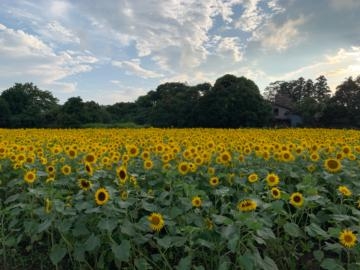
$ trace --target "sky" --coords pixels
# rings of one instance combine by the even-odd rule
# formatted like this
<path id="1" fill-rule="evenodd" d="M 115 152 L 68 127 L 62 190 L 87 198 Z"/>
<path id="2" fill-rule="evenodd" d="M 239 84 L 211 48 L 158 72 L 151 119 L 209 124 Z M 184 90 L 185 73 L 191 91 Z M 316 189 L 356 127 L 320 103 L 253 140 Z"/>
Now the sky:
<path id="1" fill-rule="evenodd" d="M 350 76 L 357 77 L 360 73 L 360 0 L 171 0 L 76 0 L 70 1 L 36 0 L 0 0 L 0 91 L 7 89 L 17 83 L 32 82 L 42 90 L 48 90 L 63 103 L 70 97 L 79 96 L 85 101 L 93 100 L 102 105 L 133 101 L 164 82 L 182 82 L 192 85 L 207 82 L 214 84 L 216 79 L 226 74 L 245 77 L 254 81 L 262 92 L 270 83 L 279 80 L 292 80 L 301 77 L 314 80 L 322 74 L 326 77 L 333 92 L 340 83 Z"/>

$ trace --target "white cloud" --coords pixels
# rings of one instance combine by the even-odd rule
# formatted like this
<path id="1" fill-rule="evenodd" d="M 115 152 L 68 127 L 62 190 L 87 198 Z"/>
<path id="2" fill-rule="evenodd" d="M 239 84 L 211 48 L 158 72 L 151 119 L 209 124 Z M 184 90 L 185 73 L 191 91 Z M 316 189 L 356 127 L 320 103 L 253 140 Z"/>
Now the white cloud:
<path id="1" fill-rule="evenodd" d="M 103 91 L 101 95 L 101 104 L 106 105 L 110 105 L 114 104 L 118 102 L 134 102 L 139 96 L 144 95 L 149 91 L 145 89 L 138 87 L 125 86 L 120 84 L 117 84 L 117 88 L 114 90 Z"/>
<path id="2" fill-rule="evenodd" d="M 244 1 L 244 7 L 245 9 L 239 20 L 235 23 L 235 27 L 243 31 L 250 32 L 254 30 L 260 25 L 263 23 L 264 19 L 264 13 L 258 5 L 261 1 L 262 0 L 246 0 L 248 1 Z"/>
<path id="3" fill-rule="evenodd" d="M 238 37 L 225 37 L 220 39 L 218 45 L 216 49 L 216 52 L 221 55 L 230 55 L 232 59 L 236 62 L 237 62 L 241 61 L 243 57 L 243 53 L 241 50 L 240 41 Z"/>
<path id="4" fill-rule="evenodd" d="M 337 10 L 349 10 L 360 7 L 360 1 L 358 0 L 327 0 L 331 2 L 330 3 L 331 7 Z"/>
<path id="5" fill-rule="evenodd" d="M 112 61 L 112 64 L 113 66 L 122 68 L 128 72 L 130 74 L 131 74 L 142 77 L 143 78 L 155 78 L 162 77 L 163 75 L 150 70 L 148 70 L 140 66 L 140 60 L 138 59 L 133 59 L 130 61 Z"/>
<path id="6" fill-rule="evenodd" d="M 47 24 L 45 28 L 40 30 L 39 33 L 43 36 L 48 38 L 53 41 L 61 43 L 75 43 L 79 44 L 80 43 L 80 39 L 70 30 L 66 28 L 57 21 L 52 21 Z"/>
<path id="7" fill-rule="evenodd" d="M 335 54 L 325 55 L 320 58 L 317 62 L 300 68 L 296 70 L 289 72 L 280 76 L 272 77 L 272 81 L 281 80 L 290 80 L 299 78 L 301 76 L 307 78 L 316 79 L 317 76 L 324 75 L 328 79 L 328 83 L 333 92 L 335 90 L 337 85 L 338 85 L 346 78 L 351 76 L 356 77 L 360 75 L 360 47 L 354 46 L 348 49 L 340 48 Z"/>
<path id="8" fill-rule="evenodd" d="M 253 33 L 253 41 L 260 41 L 262 48 L 266 49 L 275 50 L 279 52 L 283 51 L 287 49 L 292 46 L 296 45 L 303 39 L 305 34 L 300 32 L 298 28 L 301 24 L 302 26 L 305 22 L 305 18 L 301 16 L 297 19 L 290 19 L 281 25 L 277 25 L 271 22 L 265 27 L 258 31 Z"/>
<path id="9" fill-rule="evenodd" d="M 84 53 L 72 51 L 68 51 L 56 52 L 38 37 L 27 33 L 21 30 L 16 30 L 9 28 L 4 25 L 0 25 L 0 62 L 7 64 L 1 66 L 0 79 L 5 80 L 11 78 L 12 82 L 17 81 L 32 81 L 39 85 L 39 87 L 45 86 L 48 88 L 60 89 L 64 92 L 70 92 L 75 90 L 77 84 L 69 82 L 63 82 L 68 76 L 91 71 L 92 65 L 98 61 L 96 57 L 88 53 Z"/>

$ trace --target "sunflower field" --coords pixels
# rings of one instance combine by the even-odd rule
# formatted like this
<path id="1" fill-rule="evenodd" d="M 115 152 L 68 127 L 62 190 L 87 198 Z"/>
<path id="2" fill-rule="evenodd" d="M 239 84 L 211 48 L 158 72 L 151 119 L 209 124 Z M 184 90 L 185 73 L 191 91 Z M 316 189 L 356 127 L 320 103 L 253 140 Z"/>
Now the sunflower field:
<path id="1" fill-rule="evenodd" d="M 353 130 L 305 129 L 149 129 L 90 129 L 72 130 L 30 129 L 14 130 L 0 129 L 0 240 L 0 269 L 192 269 L 197 270 L 222 269 L 360 269 L 360 246 L 357 241 L 360 230 L 360 132 Z"/>

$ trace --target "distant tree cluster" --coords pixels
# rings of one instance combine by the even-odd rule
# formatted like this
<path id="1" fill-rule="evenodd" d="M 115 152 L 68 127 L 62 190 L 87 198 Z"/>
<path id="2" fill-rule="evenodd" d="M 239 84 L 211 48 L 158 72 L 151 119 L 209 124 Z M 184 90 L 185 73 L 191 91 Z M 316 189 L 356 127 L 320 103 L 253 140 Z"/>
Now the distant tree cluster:
<path id="1" fill-rule="evenodd" d="M 304 126 L 351 127 L 360 127 L 360 75 L 355 79 L 350 77 L 337 87 L 335 94 L 332 96 L 325 76 L 318 77 L 315 82 L 301 78 L 291 81 L 277 81 L 272 83 L 265 89 L 263 97 L 255 83 L 247 78 L 227 74 L 217 79 L 214 85 L 207 83 L 190 86 L 183 83 L 173 82 L 161 84 L 157 88 L 140 97 L 134 102 L 121 102 L 106 106 L 100 105 L 94 101 L 84 102 L 81 97 L 71 97 L 62 105 L 58 104 L 58 99 L 49 91 L 43 91 L 31 83 L 22 84 L 18 83 L 1 93 L 0 98 L 0 127 L 13 128 L 40 127 L 60 127 L 64 128 L 81 127 L 88 124 L 99 124 L 130 123 L 158 127 L 217 127 L 226 128 L 271 126 L 273 118 L 272 106 L 279 96 L 286 97 L 290 107 L 303 118 Z"/>

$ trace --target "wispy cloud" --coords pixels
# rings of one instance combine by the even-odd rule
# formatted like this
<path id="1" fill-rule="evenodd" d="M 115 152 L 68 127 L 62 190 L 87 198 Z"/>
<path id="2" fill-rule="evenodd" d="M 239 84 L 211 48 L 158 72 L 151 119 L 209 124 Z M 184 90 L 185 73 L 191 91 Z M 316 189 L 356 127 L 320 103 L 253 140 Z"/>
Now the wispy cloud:
<path id="1" fill-rule="evenodd" d="M 150 70 L 148 70 L 140 66 L 140 59 L 133 59 L 130 61 L 112 61 L 112 65 L 123 69 L 130 74 L 136 75 L 143 78 L 155 78 L 162 77 L 163 75 Z"/>

